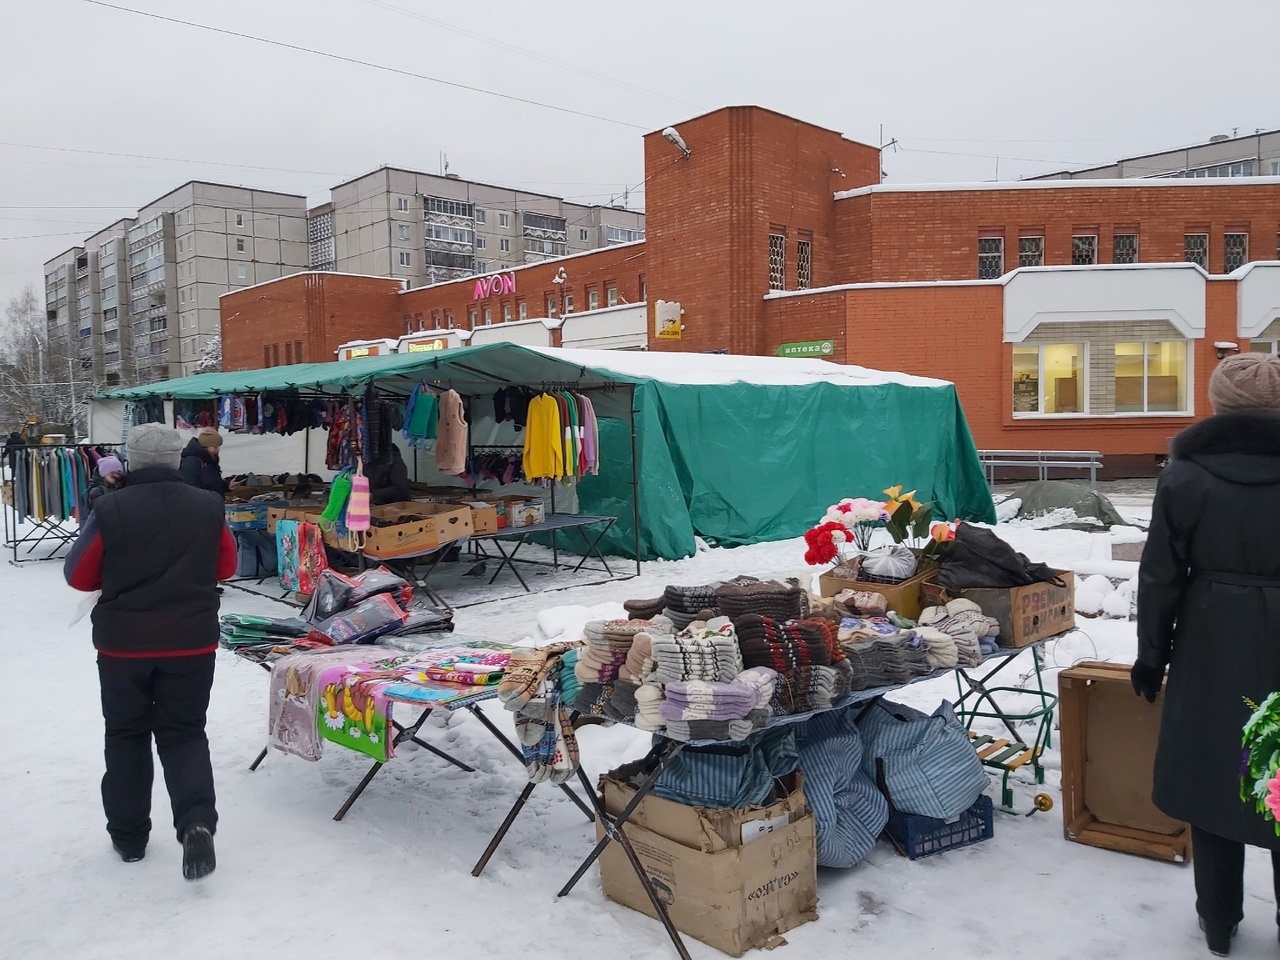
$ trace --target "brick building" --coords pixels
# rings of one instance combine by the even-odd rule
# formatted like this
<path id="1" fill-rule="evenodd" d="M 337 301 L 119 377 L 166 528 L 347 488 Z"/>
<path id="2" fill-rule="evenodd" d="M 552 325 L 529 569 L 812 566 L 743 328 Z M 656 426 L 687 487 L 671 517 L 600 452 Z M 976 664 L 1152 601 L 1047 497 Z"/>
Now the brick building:
<path id="1" fill-rule="evenodd" d="M 280 280 L 223 296 L 224 362 L 228 367 L 327 358 L 343 341 L 451 329 L 475 342 L 509 335 L 539 320 L 549 343 L 564 343 L 563 325 L 610 322 L 609 307 L 645 302 L 648 349 L 756 354 L 797 353 L 954 380 L 980 448 L 1096 448 L 1111 457 L 1159 455 L 1175 432 L 1208 411 L 1205 384 L 1218 359 L 1236 350 L 1280 351 L 1280 179 L 1259 177 L 1080 180 L 914 186 L 880 185 L 879 151 L 821 128 L 756 107 L 730 107 L 680 123 L 675 144 L 663 132 L 644 137 L 647 240 L 517 268 L 502 274 L 404 290 L 398 281 L 328 275 Z"/>

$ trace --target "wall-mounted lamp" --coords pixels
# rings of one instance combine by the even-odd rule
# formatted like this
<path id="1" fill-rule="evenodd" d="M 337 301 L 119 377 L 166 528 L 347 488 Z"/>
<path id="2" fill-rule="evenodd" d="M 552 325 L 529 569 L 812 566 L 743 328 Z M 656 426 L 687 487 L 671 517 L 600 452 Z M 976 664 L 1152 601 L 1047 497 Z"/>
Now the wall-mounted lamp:
<path id="1" fill-rule="evenodd" d="M 682 152 L 683 156 L 687 159 L 691 155 L 691 151 L 677 130 L 673 127 L 667 127 L 662 132 L 662 136 L 670 143 Z"/>
<path id="2" fill-rule="evenodd" d="M 1238 343 L 1227 341 L 1216 341 L 1214 345 L 1217 357 L 1220 360 L 1225 359 L 1230 353 L 1239 353 L 1240 349 Z"/>

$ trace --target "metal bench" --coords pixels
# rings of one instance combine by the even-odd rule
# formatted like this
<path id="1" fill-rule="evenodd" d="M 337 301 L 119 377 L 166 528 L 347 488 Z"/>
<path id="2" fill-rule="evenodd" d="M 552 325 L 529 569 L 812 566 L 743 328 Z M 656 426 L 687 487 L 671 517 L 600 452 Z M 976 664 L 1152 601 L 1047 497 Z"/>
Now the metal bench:
<path id="1" fill-rule="evenodd" d="M 982 450 L 978 452 L 989 485 L 994 487 L 997 468 L 1018 468 L 1035 470 L 1039 481 L 1048 480 L 1050 469 L 1060 469 L 1088 471 L 1092 488 L 1096 486 L 1098 472 L 1103 466 L 1102 454 L 1096 451 L 1006 450 Z"/>

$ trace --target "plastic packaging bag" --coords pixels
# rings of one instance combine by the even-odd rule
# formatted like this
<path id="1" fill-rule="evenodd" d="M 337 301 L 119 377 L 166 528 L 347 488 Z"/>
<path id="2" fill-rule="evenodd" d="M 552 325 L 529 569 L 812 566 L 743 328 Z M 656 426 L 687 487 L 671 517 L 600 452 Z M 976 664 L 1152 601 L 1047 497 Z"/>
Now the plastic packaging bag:
<path id="1" fill-rule="evenodd" d="M 406 618 L 406 614 L 389 594 L 378 594 L 367 599 L 350 609 L 344 610 L 316 624 L 308 636 L 308 640 L 338 644 L 368 643 L 387 633 L 400 627 Z"/>

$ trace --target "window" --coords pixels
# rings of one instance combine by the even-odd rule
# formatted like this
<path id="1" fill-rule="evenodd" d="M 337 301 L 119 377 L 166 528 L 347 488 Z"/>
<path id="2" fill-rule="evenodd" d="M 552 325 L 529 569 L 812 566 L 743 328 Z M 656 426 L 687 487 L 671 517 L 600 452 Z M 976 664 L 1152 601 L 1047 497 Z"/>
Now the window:
<path id="1" fill-rule="evenodd" d="M 396 209 L 400 212 L 408 212 L 409 208 L 409 202 L 408 198 L 402 197 L 398 197 L 396 201 Z"/>
<path id="2" fill-rule="evenodd" d="M 588 311 L 598 309 L 599 303 L 599 295 L 597 290 L 589 288 L 587 292 L 588 300 Z"/>
<path id="3" fill-rule="evenodd" d="M 483 319 L 485 325 L 490 325 L 492 322 L 492 313 L 490 308 L 486 307 L 483 312 Z"/>
<path id="4" fill-rule="evenodd" d="M 296 364 L 304 362 L 303 349 L 303 342 L 299 340 L 294 342 L 294 356 Z"/>
<path id="5" fill-rule="evenodd" d="M 244 214 L 238 212 L 235 216 L 235 225 L 238 227 L 243 227 L 245 224 Z"/>
<path id="6" fill-rule="evenodd" d="M 810 289 L 812 282 L 812 241 L 807 239 L 797 240 L 797 289 Z"/>
<path id="7" fill-rule="evenodd" d="M 244 253 L 246 248 L 245 241 L 244 239 L 236 239 L 236 252 L 240 253 Z"/>
<path id="8" fill-rule="evenodd" d="M 546 316 L 549 318 L 555 318 L 557 315 L 557 302 L 555 296 L 546 296 Z"/>
<path id="9" fill-rule="evenodd" d="M 1097 235 L 1078 235 L 1072 237 L 1072 265 L 1091 265 L 1097 263 Z"/>
<path id="10" fill-rule="evenodd" d="M 779 233 L 769 233 L 769 290 L 785 290 L 785 261 L 786 239 L 784 235 Z"/>
<path id="11" fill-rule="evenodd" d="M 410 267 L 412 263 L 412 257 L 410 252 L 406 251 L 401 251 L 399 254 L 399 264 L 403 267 Z"/>
<path id="12" fill-rule="evenodd" d="M 1280 177 L 1280 161 L 1272 161 L 1270 167 L 1270 175 L 1274 177 Z"/>
<path id="13" fill-rule="evenodd" d="M 1136 233 L 1113 234 L 1113 264 L 1133 264 L 1138 262 L 1138 237 Z"/>
<path id="14" fill-rule="evenodd" d="M 472 329 L 476 328 L 477 322 L 477 311 L 473 309 L 469 311 L 469 323 Z"/>
<path id="15" fill-rule="evenodd" d="M 499 227 L 506 228 L 510 227 L 510 216 L 506 213 L 499 213 Z"/>
<path id="16" fill-rule="evenodd" d="M 500 241 L 500 250 L 503 252 L 510 252 L 511 247 L 510 244 L 510 239 L 506 238 L 502 238 Z"/>
<path id="17" fill-rule="evenodd" d="M 475 241 L 475 245 L 476 249 L 481 250 L 486 249 L 486 241 L 484 237 L 477 236 Z"/>
<path id="18" fill-rule="evenodd" d="M 1274 355 L 1277 353 L 1277 341 L 1271 340 L 1253 340 L 1250 345 L 1249 352 Z"/>
<path id="19" fill-rule="evenodd" d="M 279 344 L 277 343 L 272 345 L 272 365 L 276 366 L 280 365 L 280 353 Z"/>
<path id="20" fill-rule="evenodd" d="M 1003 237 L 980 237 L 978 243 L 978 279 L 996 279 L 1003 275 L 1003 264 L 1004 242 Z"/>
<path id="21" fill-rule="evenodd" d="M 589 230 L 584 228 L 580 228 L 579 232 L 580 236 L 580 242 L 584 243 L 589 242 Z"/>
<path id="22" fill-rule="evenodd" d="M 247 267 L 242 264 L 236 266 L 236 278 L 242 280 L 247 279 Z"/>
<path id="23" fill-rule="evenodd" d="M 294 362 L 293 357 L 293 347 L 292 342 L 285 342 L 285 360 L 286 364 L 291 364 Z"/>
<path id="24" fill-rule="evenodd" d="M 1043 266 L 1044 242 L 1043 236 L 1027 236 L 1019 238 L 1019 267 L 1036 267 Z"/>
<path id="25" fill-rule="evenodd" d="M 1053 415 L 1086 413 L 1085 362 L 1085 344 L 1016 344 L 1013 348 L 1013 414 L 1046 414 Z"/>
<path id="26" fill-rule="evenodd" d="M 449 329 L 453 329 L 454 325 L 454 319 L 451 311 L 445 311 L 445 323 Z M 437 324 L 437 329 L 439 329 L 439 324 Z"/>
<path id="27" fill-rule="evenodd" d="M 478 208 L 474 210 L 474 218 L 476 223 L 481 224 L 486 224 L 486 211 Z"/>
<path id="28" fill-rule="evenodd" d="M 1244 265 L 1249 261 L 1248 252 L 1248 233 L 1225 233 L 1224 238 L 1224 271 L 1229 273 Z"/>
<path id="29" fill-rule="evenodd" d="M 177 251 L 180 253 L 184 252 L 184 238 L 178 238 L 177 243 Z"/>
<path id="30" fill-rule="evenodd" d="M 502 318 L 503 322 L 508 322 L 512 319 L 511 307 L 509 303 L 505 302 L 501 304 L 502 314 Z"/>
<path id="31" fill-rule="evenodd" d="M 564 302 L 564 310 L 565 314 L 573 313 L 574 303 L 574 298 L 572 294 L 566 293 L 563 298 Z"/>
<path id="32" fill-rule="evenodd" d="M 178 212 L 175 216 L 175 226 L 182 226 L 182 213 Z"/>
<path id="33" fill-rule="evenodd" d="M 528 314 L 526 302 L 522 300 L 517 303 L 517 315 L 519 320 L 524 320 L 528 319 Z"/>
<path id="34" fill-rule="evenodd" d="M 1187 411 L 1187 364 L 1188 354 L 1186 341 L 1118 343 L 1114 346 L 1115 363 L 1115 412 L 1120 413 L 1181 412 Z"/>
<path id="35" fill-rule="evenodd" d="M 1186 262 L 1196 263 L 1206 270 L 1208 269 L 1208 256 L 1209 238 L 1207 233 L 1187 233 L 1184 238 L 1184 258 Z"/>
<path id="36" fill-rule="evenodd" d="M 407 224 L 401 224 L 399 227 L 399 238 L 403 241 L 407 241 L 411 239 L 411 227 Z"/>
<path id="37" fill-rule="evenodd" d="M 419 331 L 425 329 L 425 321 L 423 313 L 419 312 L 414 314 L 411 329 L 415 329 Z"/>
<path id="38" fill-rule="evenodd" d="M 642 274 L 638 279 L 638 286 L 640 293 L 640 300 L 643 302 L 647 302 L 647 276 Z"/>
<path id="39" fill-rule="evenodd" d="M 473 203 L 436 197 L 427 197 L 425 201 L 426 213 L 473 219 L 483 223 L 483 211 L 475 211 Z"/>
<path id="40" fill-rule="evenodd" d="M 462 244 L 471 244 L 474 239 L 474 232 L 468 228 L 451 226 L 439 224 L 427 224 L 425 232 L 426 239 Z"/>
<path id="41" fill-rule="evenodd" d="M 611 226 L 605 226 L 605 239 L 608 244 L 633 242 L 645 239 L 645 231 L 641 229 L 636 229 Z"/>
<path id="42" fill-rule="evenodd" d="M 264 350 L 263 367 L 270 367 L 271 363 L 270 346 L 265 344 L 264 345 Z"/>
<path id="43" fill-rule="evenodd" d="M 606 305 L 609 307 L 615 307 L 618 303 L 618 292 L 616 286 L 610 286 L 606 288 Z"/>
<path id="44" fill-rule="evenodd" d="M 439 310 L 432 310 L 431 315 L 432 329 L 439 329 L 441 322 L 441 315 Z M 419 330 L 425 330 L 427 325 L 423 321 L 419 326 Z"/>
<path id="45" fill-rule="evenodd" d="M 1175 173 L 1166 175 L 1175 178 L 1211 178 L 1234 177 L 1248 177 L 1254 175 L 1254 161 L 1250 159 L 1188 169 Z"/>
<path id="46" fill-rule="evenodd" d="M 187 292 L 184 288 L 184 290 L 180 290 L 179 303 L 186 303 L 186 298 Z"/>
<path id="47" fill-rule="evenodd" d="M 488 271 L 488 267 L 487 261 L 480 260 L 476 260 L 474 266 L 475 272 L 482 274 Z"/>

